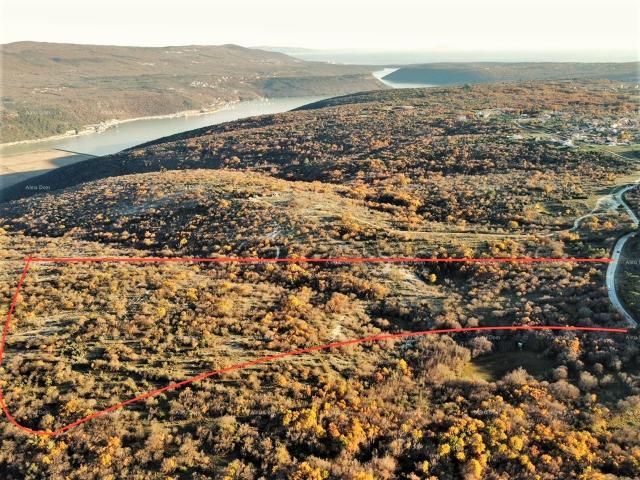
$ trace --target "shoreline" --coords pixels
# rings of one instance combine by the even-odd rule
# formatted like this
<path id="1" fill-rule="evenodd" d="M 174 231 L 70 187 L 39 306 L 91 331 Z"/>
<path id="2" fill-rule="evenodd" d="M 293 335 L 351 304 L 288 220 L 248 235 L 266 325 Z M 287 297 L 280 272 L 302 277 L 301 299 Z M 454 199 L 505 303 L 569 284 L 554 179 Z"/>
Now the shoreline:
<path id="1" fill-rule="evenodd" d="M 167 114 L 127 118 L 125 119 L 113 119 L 95 124 L 90 124 L 83 126 L 83 129 L 72 134 L 60 134 L 34 139 L 30 139 L 4 143 L 0 143 L 0 149 L 17 145 L 24 145 L 35 144 L 50 141 L 68 139 L 92 134 L 101 133 L 119 125 L 137 121 L 152 120 L 158 120 L 185 117 L 191 117 L 205 115 L 220 112 L 232 107 L 243 102 L 239 100 L 237 101 L 229 101 L 223 104 L 221 107 L 209 110 L 185 110 Z M 266 98 L 261 98 L 255 100 L 269 100 Z"/>

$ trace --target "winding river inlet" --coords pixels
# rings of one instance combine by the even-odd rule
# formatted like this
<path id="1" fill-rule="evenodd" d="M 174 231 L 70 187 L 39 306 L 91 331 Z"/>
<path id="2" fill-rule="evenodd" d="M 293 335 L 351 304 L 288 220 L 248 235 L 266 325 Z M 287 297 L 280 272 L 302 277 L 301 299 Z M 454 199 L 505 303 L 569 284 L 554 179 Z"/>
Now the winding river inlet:
<path id="1" fill-rule="evenodd" d="M 109 155 L 134 146 L 171 135 L 204 127 L 253 116 L 284 112 L 328 97 L 325 96 L 298 96 L 281 98 L 264 99 L 240 102 L 213 112 L 187 115 L 177 114 L 151 118 L 124 120 L 115 122 L 103 130 L 89 133 L 0 146 L 0 189 L 22 182 L 56 168 L 78 162 L 94 156 Z M 394 88 L 404 88 L 432 86 L 424 84 L 403 84 L 387 81 L 383 77 L 396 70 L 395 68 L 384 68 L 371 74 L 388 86 Z"/>
<path id="2" fill-rule="evenodd" d="M 99 156 L 115 153 L 126 148 L 167 136 L 182 132 L 252 116 L 284 112 L 327 97 L 309 96 L 255 100 L 240 102 L 214 112 L 191 115 L 178 115 L 127 121 L 122 121 L 103 131 L 99 132 L 28 143 L 23 143 L 5 146 L 0 148 L 0 155 L 12 155 L 47 149 L 59 149 Z"/>
<path id="3" fill-rule="evenodd" d="M 303 96 L 246 101 L 237 103 L 213 112 L 193 115 L 173 115 L 155 118 L 121 121 L 100 132 L 77 135 L 24 143 L 19 143 L 0 147 L 0 189 L 10 186 L 37 176 L 55 168 L 75 163 L 92 157 L 112 154 L 128 148 L 160 138 L 183 132 L 252 116 L 285 112 L 294 108 L 326 98 L 317 96 Z"/>

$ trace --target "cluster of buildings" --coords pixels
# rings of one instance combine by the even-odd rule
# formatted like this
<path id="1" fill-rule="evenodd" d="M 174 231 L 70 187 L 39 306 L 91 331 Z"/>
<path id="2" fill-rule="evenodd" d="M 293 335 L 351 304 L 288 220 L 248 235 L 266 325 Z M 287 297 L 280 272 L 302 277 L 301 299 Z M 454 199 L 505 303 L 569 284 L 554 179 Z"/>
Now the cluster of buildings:
<path id="1" fill-rule="evenodd" d="M 578 143 L 587 144 L 616 146 L 640 143 L 640 119 L 629 117 L 617 118 L 587 119 L 580 116 L 569 115 L 565 113 L 551 112 L 532 117 L 522 113 L 515 123 L 525 132 L 539 134 L 538 140 L 544 139 L 558 144 L 563 147 L 570 148 L 576 147 Z M 514 139 L 518 135 L 512 135 Z"/>

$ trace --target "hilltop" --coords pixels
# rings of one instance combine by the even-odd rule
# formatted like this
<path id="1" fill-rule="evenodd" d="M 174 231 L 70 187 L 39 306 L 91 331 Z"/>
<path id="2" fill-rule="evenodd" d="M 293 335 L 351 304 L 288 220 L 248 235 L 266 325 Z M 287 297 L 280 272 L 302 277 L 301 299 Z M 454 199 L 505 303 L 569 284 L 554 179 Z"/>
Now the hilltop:
<path id="1" fill-rule="evenodd" d="M 612 63 L 537 62 L 488 62 L 468 63 L 436 63 L 401 67 L 384 78 L 388 80 L 401 83 L 419 83 L 439 85 L 449 85 L 544 80 L 548 81 L 576 79 L 587 80 L 611 80 L 638 83 L 640 79 L 640 62 Z"/>
<path id="2" fill-rule="evenodd" d="M 44 137 L 81 129 L 85 126 L 109 120 L 169 114 L 182 111 L 213 110 L 231 102 L 267 97 L 317 95 L 334 95 L 383 87 L 366 68 L 306 62 L 275 52 L 269 52 L 232 45 L 206 46 L 131 47 L 24 42 L 1 45 L 1 60 L 3 68 L 2 128 L 0 132 L 0 141 L 7 142 Z"/>

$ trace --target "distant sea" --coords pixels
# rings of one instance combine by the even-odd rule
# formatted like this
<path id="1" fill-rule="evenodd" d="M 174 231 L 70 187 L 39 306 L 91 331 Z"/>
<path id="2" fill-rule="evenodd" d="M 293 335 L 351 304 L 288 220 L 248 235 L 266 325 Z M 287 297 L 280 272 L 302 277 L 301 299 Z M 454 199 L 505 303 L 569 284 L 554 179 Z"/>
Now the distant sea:
<path id="1" fill-rule="evenodd" d="M 375 65 L 388 66 L 440 62 L 596 62 L 631 62 L 640 60 L 640 52 L 633 50 L 607 51 L 494 51 L 415 50 L 411 51 L 379 50 L 316 50 L 289 48 L 270 48 L 270 50 L 287 54 L 307 61 L 319 61 L 343 64 Z"/>

